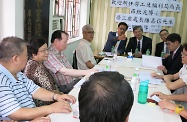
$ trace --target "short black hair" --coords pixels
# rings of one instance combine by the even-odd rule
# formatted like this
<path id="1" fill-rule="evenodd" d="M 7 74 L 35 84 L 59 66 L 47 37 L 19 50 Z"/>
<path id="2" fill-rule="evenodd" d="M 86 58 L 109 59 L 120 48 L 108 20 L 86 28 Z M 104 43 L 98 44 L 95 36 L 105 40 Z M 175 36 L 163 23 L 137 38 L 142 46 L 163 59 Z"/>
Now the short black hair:
<path id="1" fill-rule="evenodd" d="M 62 39 L 61 34 L 63 33 L 68 36 L 68 33 L 64 32 L 66 31 L 59 30 L 55 30 L 57 31 L 54 31 L 51 37 L 51 43 L 53 43 L 55 39 Z"/>
<path id="2" fill-rule="evenodd" d="M 140 29 L 143 33 L 143 29 L 142 26 L 137 26 L 133 27 L 133 32 L 138 29 Z"/>
<path id="3" fill-rule="evenodd" d="M 126 31 L 128 29 L 128 25 L 124 22 L 120 22 L 118 25 L 119 28 L 121 24 L 122 25 L 126 26 Z"/>
<path id="4" fill-rule="evenodd" d="M 187 43 L 184 43 L 183 46 L 183 50 L 184 48 L 187 52 Z"/>
<path id="5" fill-rule="evenodd" d="M 16 55 L 20 55 L 22 54 L 24 50 L 24 46 L 27 46 L 27 42 L 24 40 L 20 38 L 12 36 L 8 36 L 10 37 L 6 37 L 1 40 L 3 41 L 0 41 L 0 61 L 5 62 L 9 61 L 12 57 Z"/>
<path id="6" fill-rule="evenodd" d="M 181 43 L 181 36 L 180 35 L 176 33 L 171 33 L 173 34 L 169 34 L 166 39 L 166 41 L 174 42 L 177 41 L 180 43 Z"/>
<path id="7" fill-rule="evenodd" d="M 35 37 L 31 38 L 28 42 L 27 50 L 28 48 L 27 52 L 28 50 L 28 55 L 29 59 L 32 59 L 33 58 L 32 55 L 33 54 L 37 55 L 38 51 L 39 48 L 45 44 L 48 44 L 45 42 L 47 41 L 42 38 L 38 37 Z"/>
<path id="8" fill-rule="evenodd" d="M 78 98 L 79 102 L 80 122 L 124 122 L 128 116 L 132 107 L 134 99 L 134 96 L 131 88 L 129 84 L 124 78 L 124 76 L 117 72 L 105 72 L 107 71 L 103 72 L 96 73 L 90 76 L 90 77 L 81 87 Z"/>
<path id="9" fill-rule="evenodd" d="M 165 31 L 168 32 L 168 30 L 166 29 L 162 29 L 159 33 L 160 36 L 161 32 Z"/>

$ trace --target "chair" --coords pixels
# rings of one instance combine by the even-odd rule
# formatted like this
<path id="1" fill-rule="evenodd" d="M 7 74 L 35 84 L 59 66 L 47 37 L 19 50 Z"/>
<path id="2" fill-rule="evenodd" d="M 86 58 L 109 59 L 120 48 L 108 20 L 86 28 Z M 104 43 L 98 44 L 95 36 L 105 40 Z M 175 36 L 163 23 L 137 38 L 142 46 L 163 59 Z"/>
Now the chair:
<path id="1" fill-rule="evenodd" d="M 77 62 L 76 54 L 76 50 L 74 50 L 73 53 L 73 64 L 72 65 L 73 69 L 78 69 Z"/>

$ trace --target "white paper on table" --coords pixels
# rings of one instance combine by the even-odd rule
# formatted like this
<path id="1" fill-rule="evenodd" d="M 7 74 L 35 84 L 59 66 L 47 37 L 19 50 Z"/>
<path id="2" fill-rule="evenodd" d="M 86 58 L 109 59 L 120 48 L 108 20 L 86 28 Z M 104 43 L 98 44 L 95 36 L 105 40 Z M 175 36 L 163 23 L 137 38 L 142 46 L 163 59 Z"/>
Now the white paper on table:
<path id="1" fill-rule="evenodd" d="M 153 78 L 151 75 L 151 73 L 143 72 L 139 72 L 139 75 L 140 81 L 150 80 L 149 81 L 150 84 L 161 85 L 162 80 L 160 79 Z"/>
<path id="2" fill-rule="evenodd" d="M 162 58 L 161 57 L 151 56 L 146 55 L 142 55 L 142 66 L 145 67 L 153 68 L 157 68 L 157 67 L 162 65 Z"/>
<path id="3" fill-rule="evenodd" d="M 111 52 L 103 52 L 108 56 L 113 56 Z"/>

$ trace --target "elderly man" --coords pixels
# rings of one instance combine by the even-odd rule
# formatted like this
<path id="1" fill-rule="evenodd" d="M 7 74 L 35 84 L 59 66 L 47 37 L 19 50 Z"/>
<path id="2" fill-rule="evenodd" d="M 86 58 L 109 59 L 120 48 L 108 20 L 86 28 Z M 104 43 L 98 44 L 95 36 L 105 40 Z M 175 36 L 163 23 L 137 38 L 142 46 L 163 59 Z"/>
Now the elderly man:
<path id="1" fill-rule="evenodd" d="M 57 112 L 62 112 L 69 113 L 71 112 L 71 108 L 68 102 L 64 101 L 66 100 L 70 101 L 73 103 L 76 101 L 74 97 L 69 95 L 64 94 L 62 95 L 54 93 L 45 89 L 41 88 L 35 84 L 32 80 L 28 79 L 21 71 L 25 66 L 28 59 L 27 58 L 27 45 L 25 41 L 19 38 L 15 37 L 8 37 L 3 39 L 0 43 L 0 81 L 1 79 L 0 86 L 0 118 L 4 118 L 9 119 L 20 121 L 31 120 L 38 117 L 45 116 L 52 113 Z M 33 98 L 45 101 L 59 101 L 47 106 L 37 107 L 36 108 L 33 99 Z"/>
<path id="2" fill-rule="evenodd" d="M 118 55 L 122 55 L 124 54 L 127 41 L 127 37 L 126 37 L 125 33 L 128 28 L 128 25 L 126 23 L 122 22 L 121 21 L 118 25 L 118 27 L 117 32 L 109 32 L 107 41 L 104 47 L 103 51 L 106 52 L 111 52 L 112 47 L 114 47 L 114 50 L 117 51 Z"/>
<path id="3" fill-rule="evenodd" d="M 131 37 L 129 40 L 129 42 L 127 46 L 126 53 L 131 52 L 137 57 L 142 57 L 142 54 L 146 54 L 146 51 L 149 50 L 151 55 L 152 47 L 152 39 L 147 37 L 141 34 L 143 34 L 143 28 L 140 26 L 135 26 L 133 29 L 134 37 Z M 136 54 L 135 55 L 135 50 L 138 49 L 138 54 Z"/>
<path id="4" fill-rule="evenodd" d="M 79 102 L 80 122 L 128 122 L 128 117 L 132 107 L 134 99 L 133 93 L 131 88 L 129 84 L 124 78 L 125 77 L 117 72 L 98 72 L 100 73 L 96 73 L 91 76 L 90 77 L 87 82 L 84 83 L 81 87 L 78 98 Z"/>
<path id="5" fill-rule="evenodd" d="M 170 52 L 166 44 L 166 39 L 169 34 L 168 31 L 169 30 L 163 29 L 159 32 L 160 37 L 163 41 L 156 44 L 155 56 L 161 57 L 161 54 L 163 50 L 164 52 L 163 58 L 167 58 L 170 54 Z"/>
<path id="6" fill-rule="evenodd" d="M 77 63 L 78 69 L 80 69 L 84 70 L 93 68 L 96 64 L 96 61 L 94 57 L 93 53 L 91 49 L 91 41 L 93 40 L 94 36 L 94 31 L 91 25 L 85 25 L 82 29 L 83 38 L 79 44 L 76 50 Z"/>
<path id="7" fill-rule="evenodd" d="M 90 75 L 91 73 L 96 71 L 96 69 L 82 70 L 77 70 L 73 69 L 69 62 L 67 60 L 65 56 L 62 51 L 64 51 L 66 48 L 67 47 L 68 35 L 66 32 L 59 30 L 57 30 L 53 32 L 51 39 L 51 44 L 48 50 L 49 54 L 48 56 L 48 60 L 44 61 L 44 65 L 48 68 L 50 72 L 53 76 L 60 91 L 64 93 L 68 93 L 78 81 L 75 77 L 83 76 L 86 75 Z"/>

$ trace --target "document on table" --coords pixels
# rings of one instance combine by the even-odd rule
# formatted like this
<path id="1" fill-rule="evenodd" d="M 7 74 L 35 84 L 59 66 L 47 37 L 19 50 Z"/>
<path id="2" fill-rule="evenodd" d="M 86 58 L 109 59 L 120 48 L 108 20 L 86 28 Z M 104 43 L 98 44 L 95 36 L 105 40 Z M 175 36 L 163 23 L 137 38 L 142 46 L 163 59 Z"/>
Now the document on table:
<path id="1" fill-rule="evenodd" d="M 103 52 L 108 56 L 113 56 L 111 52 Z"/>
<path id="2" fill-rule="evenodd" d="M 162 80 L 160 79 L 153 78 L 151 75 L 151 73 L 143 72 L 139 72 L 140 83 L 142 81 L 149 80 L 149 82 L 150 84 L 161 85 Z"/>
<path id="3" fill-rule="evenodd" d="M 157 67 L 162 65 L 162 58 L 161 57 L 151 56 L 146 55 L 142 55 L 142 66 L 145 67 L 153 68 L 157 68 Z"/>

